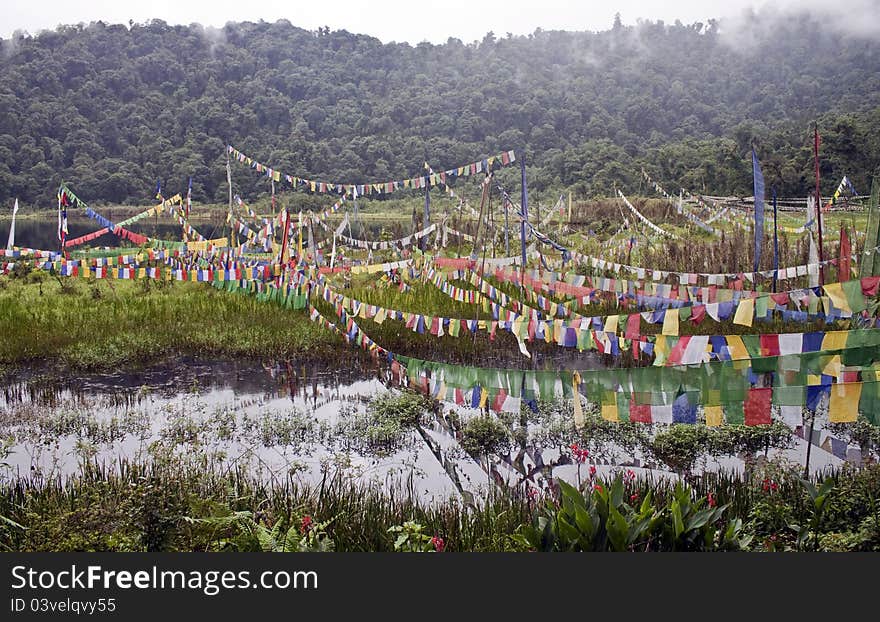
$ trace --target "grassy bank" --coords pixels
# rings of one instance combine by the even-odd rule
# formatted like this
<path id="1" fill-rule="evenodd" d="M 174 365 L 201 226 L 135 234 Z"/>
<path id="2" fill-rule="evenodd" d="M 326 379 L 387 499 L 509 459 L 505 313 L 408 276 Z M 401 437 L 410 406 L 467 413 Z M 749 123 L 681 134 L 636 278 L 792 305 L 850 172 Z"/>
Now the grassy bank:
<path id="1" fill-rule="evenodd" d="M 266 358 L 329 358 L 345 347 L 339 338 L 309 322 L 305 312 L 281 309 L 276 305 L 259 302 L 251 297 L 219 291 L 200 283 L 161 283 L 145 280 L 133 281 L 60 279 L 41 273 L 33 273 L 24 278 L 0 277 L 0 364 L 11 365 L 50 361 L 66 367 L 82 369 L 106 369 L 147 362 L 174 354 Z"/>
<path id="2" fill-rule="evenodd" d="M 176 355 L 204 357 L 298 359 L 333 362 L 369 356 L 364 352 L 310 321 L 306 311 L 285 309 L 275 303 L 258 301 L 252 296 L 217 290 L 202 283 L 80 279 L 55 277 L 34 271 L 23 278 L 0 277 L 0 365 L 10 367 L 45 363 L 74 370 L 110 370 L 125 366 L 148 364 Z M 437 338 L 428 334 L 420 335 L 406 328 L 402 322 L 390 321 L 380 326 L 369 320 L 359 320 L 366 331 L 385 347 L 404 355 L 462 363 L 487 365 L 516 363 L 521 359 L 513 337 L 501 330 L 493 342 L 484 330 L 475 336 Z M 403 297 L 402 309 L 429 312 L 434 304 L 467 318 L 472 312 L 432 288 L 420 285 L 417 292 Z M 335 313 L 328 305 L 315 301 L 328 320 L 336 321 Z M 554 346 L 542 344 L 539 349 L 552 355 Z M 370 289 L 377 302 L 384 301 L 380 293 Z"/>
<path id="3" fill-rule="evenodd" d="M 270 486 L 256 481 L 244 473 L 166 464 L 121 464 L 111 468 L 88 465 L 67 481 L 22 479 L 0 486 L 0 549 L 36 551 L 110 550 L 115 551 L 319 550 L 358 551 L 436 550 L 438 537 L 448 551 L 559 550 L 774 550 L 880 550 L 880 468 L 876 465 L 860 470 L 843 470 L 819 483 L 800 482 L 795 472 L 770 465 L 747 480 L 728 474 L 706 474 L 685 487 L 627 478 L 588 481 L 583 494 L 570 487 L 540 495 L 498 492 L 477 507 L 466 507 L 454 500 L 431 506 L 421 505 L 406 486 L 390 491 L 353 482 L 343 475 L 329 473 L 320 486 L 308 487 L 291 480 Z M 592 525 L 578 512 L 591 514 Z"/>

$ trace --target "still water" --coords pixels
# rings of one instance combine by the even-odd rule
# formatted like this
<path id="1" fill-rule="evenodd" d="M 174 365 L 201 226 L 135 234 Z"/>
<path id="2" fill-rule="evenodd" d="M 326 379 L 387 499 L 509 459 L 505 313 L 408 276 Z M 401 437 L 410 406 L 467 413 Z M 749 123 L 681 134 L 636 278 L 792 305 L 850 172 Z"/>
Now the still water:
<path id="1" fill-rule="evenodd" d="M 0 436 L 6 439 L 6 457 L 0 457 L 0 479 L 62 477 L 76 472 L 84 460 L 112 467 L 121 459 L 139 461 L 168 456 L 184 464 L 205 461 L 217 468 L 239 468 L 268 482 L 292 478 L 303 483 L 318 483 L 327 471 L 388 488 L 406 487 L 424 501 L 482 494 L 489 481 L 483 467 L 464 453 L 442 416 L 381 442 L 371 441 L 367 402 L 373 396 L 393 389 L 388 370 L 345 367 L 292 366 L 282 362 L 203 361 L 187 359 L 138 372 L 49 378 L 33 370 L 16 374 L 15 380 L 7 378 L 0 397 Z"/>
<path id="2" fill-rule="evenodd" d="M 487 461 L 474 459 L 461 448 L 460 423 L 480 414 L 477 410 L 444 403 L 440 413 L 427 413 L 422 426 L 384 437 L 367 411 L 368 400 L 384 392 L 396 391 L 390 371 L 383 367 L 293 365 L 283 362 L 179 359 L 140 371 L 63 377 L 29 369 L 3 379 L 0 397 L 0 436 L 5 440 L 0 459 L 0 480 L 52 478 L 75 474 L 85 460 L 114 469 L 120 460 L 143 461 L 169 458 L 180 464 L 208 464 L 217 469 L 238 468 L 268 482 L 294 481 L 317 485 L 327 472 L 389 489 L 406 488 L 425 503 L 455 497 L 468 501 L 485 498 L 492 486 L 544 487 L 547 474 L 574 482 L 586 473 L 565 458 L 565 445 L 546 432 L 559 426 L 562 419 L 529 422 L 527 446 L 514 448 Z M 673 476 L 655 465 L 649 469 L 638 458 L 613 448 L 595 463 L 601 477 L 632 468 L 638 474 L 658 478 Z M 813 446 L 811 471 L 841 464 L 832 454 Z M 733 458 L 703 463 L 705 470 L 742 468 L 739 460 Z M 802 464 L 807 446 L 798 438 L 794 448 L 782 454 Z"/>

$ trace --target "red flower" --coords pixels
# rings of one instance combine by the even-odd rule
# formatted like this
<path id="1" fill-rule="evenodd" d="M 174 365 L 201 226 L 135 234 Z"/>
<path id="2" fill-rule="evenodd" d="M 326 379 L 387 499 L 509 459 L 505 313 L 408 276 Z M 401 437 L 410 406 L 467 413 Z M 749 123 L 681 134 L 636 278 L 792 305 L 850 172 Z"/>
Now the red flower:
<path id="1" fill-rule="evenodd" d="M 596 467 L 593 465 L 591 465 L 589 471 L 591 477 L 595 475 L 596 473 Z"/>
<path id="2" fill-rule="evenodd" d="M 302 517 L 301 522 L 300 530 L 301 534 L 305 534 L 311 529 L 313 522 L 312 516 L 306 515 Z"/>
<path id="3" fill-rule="evenodd" d="M 576 461 L 580 463 L 585 463 L 589 455 L 589 451 L 586 449 L 581 449 L 577 443 L 573 443 L 570 448 Z"/>
<path id="4" fill-rule="evenodd" d="M 534 499 L 538 497 L 539 493 L 538 489 L 533 487 L 529 487 L 527 493 L 528 497 Z"/>
<path id="5" fill-rule="evenodd" d="M 778 490 L 778 484 L 768 478 L 765 478 L 762 483 L 762 490 L 765 492 L 774 491 Z"/>
<path id="6" fill-rule="evenodd" d="M 630 496 L 630 501 L 633 503 L 637 502 L 639 500 L 639 496 L 638 493 L 635 493 Z"/>
<path id="7" fill-rule="evenodd" d="M 594 486 L 594 490 L 599 492 L 603 492 L 604 490 L 603 486 L 600 484 L 595 484 Z"/>
<path id="8" fill-rule="evenodd" d="M 627 469 L 626 474 L 627 478 L 631 479 L 635 479 L 636 475 L 633 470 L 629 469 Z"/>
<path id="9" fill-rule="evenodd" d="M 445 549 L 445 542 L 441 537 L 437 536 L 433 536 L 431 539 L 431 544 L 433 545 L 436 552 L 443 552 Z"/>
<path id="10" fill-rule="evenodd" d="M 707 494 L 708 505 L 711 509 L 717 506 L 717 502 L 714 493 L 710 492 Z"/>

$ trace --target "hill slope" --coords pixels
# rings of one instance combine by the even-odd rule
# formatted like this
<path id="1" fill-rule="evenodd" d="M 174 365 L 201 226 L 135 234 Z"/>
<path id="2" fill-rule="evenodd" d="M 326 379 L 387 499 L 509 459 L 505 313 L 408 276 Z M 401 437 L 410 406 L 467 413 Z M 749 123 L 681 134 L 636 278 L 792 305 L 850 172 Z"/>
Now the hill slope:
<path id="1" fill-rule="evenodd" d="M 415 176 L 426 158 L 439 170 L 509 149 L 523 149 L 528 156 L 532 189 L 569 187 L 586 194 L 609 194 L 612 182 L 636 187 L 641 164 L 673 189 L 675 181 L 701 191 L 751 194 L 750 144 L 757 143 L 769 185 L 776 183 L 782 195 L 804 195 L 812 187 L 811 122 L 818 117 L 823 138 L 823 192 L 830 192 L 845 173 L 866 193 L 869 176 L 880 162 L 880 42 L 833 32 L 805 15 L 791 16 L 747 40 L 727 35 L 715 23 L 686 25 L 643 22 L 629 28 L 618 24 L 606 32 L 537 32 L 526 37 L 486 38 L 468 45 L 452 38 L 444 45 L 383 44 L 375 38 L 326 29 L 310 33 L 285 21 L 229 24 L 220 30 L 168 25 L 160 21 L 129 27 L 98 22 L 0 41 L 0 201 L 13 196 L 50 205 L 62 177 L 89 201 L 142 202 L 150 200 L 157 176 L 176 192 L 192 174 L 196 199 L 222 201 L 225 197 L 224 142 L 284 172 L 332 181 L 359 183 Z M 264 192 L 268 185 L 256 175 L 235 165 L 236 182 L 248 193 Z"/>

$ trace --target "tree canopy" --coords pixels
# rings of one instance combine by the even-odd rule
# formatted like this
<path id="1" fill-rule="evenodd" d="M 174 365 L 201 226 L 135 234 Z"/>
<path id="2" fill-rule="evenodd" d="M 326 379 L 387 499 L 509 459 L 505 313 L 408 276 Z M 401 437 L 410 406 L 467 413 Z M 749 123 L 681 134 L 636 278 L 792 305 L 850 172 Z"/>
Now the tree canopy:
<path id="1" fill-rule="evenodd" d="M 747 39 L 725 34 L 714 21 L 689 25 L 644 21 L 599 32 L 537 31 L 527 36 L 486 37 L 468 44 L 451 38 L 443 45 L 387 43 L 343 30 L 306 31 L 287 22 L 231 23 L 221 29 L 169 25 L 159 20 L 126 26 L 94 22 L 0 40 L 0 201 L 16 196 L 27 202 L 51 205 L 59 181 L 67 179 L 85 200 L 140 204 L 152 200 L 157 177 L 173 192 L 184 191 L 191 175 L 196 200 L 225 200 L 224 144 L 228 143 L 288 174 L 346 183 L 400 179 L 418 174 L 425 159 L 438 171 L 514 148 L 527 154 L 532 190 L 571 189 L 582 195 L 608 195 L 612 184 L 637 188 L 641 165 L 659 180 L 701 192 L 751 195 L 750 147 L 756 145 L 768 181 L 784 196 L 808 194 L 812 183 L 812 122 L 817 119 L 822 137 L 823 192 L 830 193 L 845 173 L 863 193 L 880 162 L 880 42 L 824 28 L 807 15 L 793 14 Z M 250 196 L 268 191 L 268 181 L 234 164 L 235 182 Z"/>

